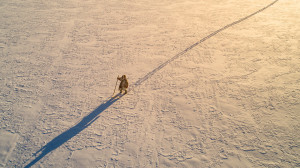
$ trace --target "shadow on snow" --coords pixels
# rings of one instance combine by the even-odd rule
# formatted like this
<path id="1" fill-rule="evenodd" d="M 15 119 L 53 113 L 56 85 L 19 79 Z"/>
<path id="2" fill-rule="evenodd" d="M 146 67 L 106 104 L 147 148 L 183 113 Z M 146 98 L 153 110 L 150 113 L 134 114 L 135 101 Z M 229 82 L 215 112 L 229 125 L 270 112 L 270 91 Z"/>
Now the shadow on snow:
<path id="1" fill-rule="evenodd" d="M 101 113 L 118 100 L 124 95 L 117 94 L 118 97 L 113 97 L 109 99 L 108 100 L 82 119 L 79 123 L 72 127 L 67 130 L 56 137 L 44 146 L 33 155 L 36 156 L 39 152 L 40 154 L 36 158 L 27 165 L 26 164 L 25 168 L 28 168 L 32 166 L 49 153 L 56 149 L 69 140 L 78 134 L 85 129 L 95 121 L 99 118 L 99 114 Z"/>

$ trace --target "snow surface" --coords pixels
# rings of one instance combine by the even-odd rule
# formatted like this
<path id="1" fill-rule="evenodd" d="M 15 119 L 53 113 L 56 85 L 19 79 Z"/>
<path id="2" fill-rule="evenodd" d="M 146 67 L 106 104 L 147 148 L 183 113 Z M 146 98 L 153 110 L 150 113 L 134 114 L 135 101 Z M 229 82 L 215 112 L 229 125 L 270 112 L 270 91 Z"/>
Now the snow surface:
<path id="1" fill-rule="evenodd" d="M 242 0 L 137 0 L 53 0 L 49 1 L 31 0 L 1 0 L 0 5 L 0 127 L 0 167 L 55 167 L 59 168 L 130 167 L 294 167 L 300 167 L 300 9 L 300 0 Z M 111 99 L 117 76 L 124 74 L 129 78 L 130 89 L 127 95 Z"/>

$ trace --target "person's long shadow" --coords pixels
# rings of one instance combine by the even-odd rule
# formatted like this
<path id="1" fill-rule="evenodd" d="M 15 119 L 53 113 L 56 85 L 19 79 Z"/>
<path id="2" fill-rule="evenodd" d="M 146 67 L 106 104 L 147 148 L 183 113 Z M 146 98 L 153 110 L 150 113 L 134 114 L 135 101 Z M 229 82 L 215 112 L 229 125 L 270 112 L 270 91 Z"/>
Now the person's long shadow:
<path id="1" fill-rule="evenodd" d="M 105 110 L 115 102 L 120 99 L 123 95 L 124 94 L 118 94 L 118 95 L 111 98 L 106 101 L 93 111 L 82 119 L 79 123 L 62 133 L 56 137 L 44 146 L 33 155 L 35 156 L 39 153 L 40 153 L 35 159 L 25 166 L 25 168 L 28 168 L 32 166 L 40 160 L 49 153 L 56 149 L 69 140 L 78 134 L 85 129 L 95 121 L 99 118 L 99 114 Z"/>

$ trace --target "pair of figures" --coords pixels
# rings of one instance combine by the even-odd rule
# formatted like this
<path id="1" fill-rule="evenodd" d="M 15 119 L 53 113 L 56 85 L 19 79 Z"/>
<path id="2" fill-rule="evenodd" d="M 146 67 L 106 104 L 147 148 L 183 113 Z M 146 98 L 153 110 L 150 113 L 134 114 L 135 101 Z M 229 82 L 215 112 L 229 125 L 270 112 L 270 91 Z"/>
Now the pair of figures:
<path id="1" fill-rule="evenodd" d="M 117 77 L 117 79 L 121 81 L 119 87 L 120 94 L 121 92 L 122 94 L 123 89 L 124 90 L 126 95 L 127 93 L 128 83 L 128 79 L 127 81 L 126 75 L 122 75 L 122 77 Z"/>

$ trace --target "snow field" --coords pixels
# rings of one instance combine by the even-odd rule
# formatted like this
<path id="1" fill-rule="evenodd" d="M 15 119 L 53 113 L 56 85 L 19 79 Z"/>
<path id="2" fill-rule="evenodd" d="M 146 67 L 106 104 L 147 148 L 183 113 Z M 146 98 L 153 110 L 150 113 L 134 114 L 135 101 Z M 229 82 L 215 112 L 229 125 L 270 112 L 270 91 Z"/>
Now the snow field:
<path id="1" fill-rule="evenodd" d="M 0 89 L 0 127 L 0 166 L 7 167 L 127 167 L 298 167 L 300 163 L 299 158 L 299 130 L 300 92 L 299 88 L 300 76 L 299 44 L 300 34 L 298 19 L 300 5 L 297 0 L 279 1 L 265 10 L 220 32 L 189 50 L 179 57 L 159 68 L 163 64 L 208 35 L 265 7 L 274 1 L 247 0 L 238 2 L 232 0 L 218 1 L 165 0 L 155 1 L 105 1 L 89 0 L 85 1 L 71 0 L 38 1 L 34 0 L 26 1 L 12 0 L 0 2 L 1 15 L 0 36 Z M 130 84 L 140 81 L 128 94 L 115 101 L 109 101 L 114 89 L 117 75 L 127 74 Z"/>

